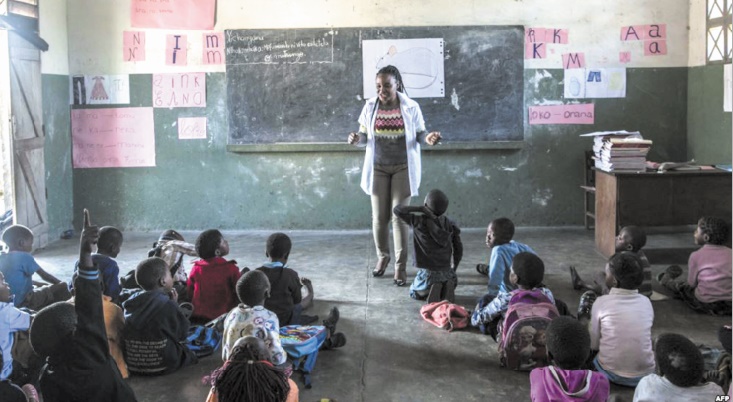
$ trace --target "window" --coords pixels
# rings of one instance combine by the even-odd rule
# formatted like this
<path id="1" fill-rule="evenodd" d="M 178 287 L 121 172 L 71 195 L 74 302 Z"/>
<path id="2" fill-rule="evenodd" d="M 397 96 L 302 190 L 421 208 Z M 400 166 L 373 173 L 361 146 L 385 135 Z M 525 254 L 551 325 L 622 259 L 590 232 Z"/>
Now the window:
<path id="1" fill-rule="evenodd" d="M 706 59 L 708 64 L 730 63 L 733 55 L 733 24 L 732 20 L 733 0 L 707 0 L 706 17 Z"/>
<path id="2" fill-rule="evenodd" d="M 38 0 L 9 0 L 8 7 L 8 13 L 22 16 L 34 19 L 38 19 Z"/>

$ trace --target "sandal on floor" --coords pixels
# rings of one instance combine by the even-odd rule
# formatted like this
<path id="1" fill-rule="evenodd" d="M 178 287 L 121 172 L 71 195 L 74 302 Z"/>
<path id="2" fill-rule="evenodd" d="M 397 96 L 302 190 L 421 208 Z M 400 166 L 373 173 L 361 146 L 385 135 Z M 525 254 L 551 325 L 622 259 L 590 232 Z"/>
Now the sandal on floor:
<path id="1" fill-rule="evenodd" d="M 397 273 L 398 277 L 394 279 L 394 284 L 399 287 L 402 287 L 407 285 L 407 276 L 406 271 L 402 271 Z"/>
<path id="2" fill-rule="evenodd" d="M 570 276 L 571 274 L 571 280 L 572 286 L 574 290 L 580 290 L 584 288 L 582 279 L 579 276 L 574 266 L 569 266 Z"/>
<path id="3" fill-rule="evenodd" d="M 477 264 L 476 267 L 476 271 L 480 274 L 484 276 L 488 276 L 488 266 L 485 264 Z"/>
<path id="4" fill-rule="evenodd" d="M 380 257 L 377 261 L 377 262 L 376 266 L 372 272 L 373 277 L 379 277 L 383 276 L 390 261 L 390 257 L 388 256 L 386 257 Z"/>

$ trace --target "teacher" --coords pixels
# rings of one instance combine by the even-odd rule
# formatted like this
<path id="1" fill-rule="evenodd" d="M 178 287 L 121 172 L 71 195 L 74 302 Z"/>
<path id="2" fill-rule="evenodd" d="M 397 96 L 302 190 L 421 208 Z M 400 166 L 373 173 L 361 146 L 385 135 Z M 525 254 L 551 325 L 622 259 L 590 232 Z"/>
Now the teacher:
<path id="1" fill-rule="evenodd" d="M 388 240 L 389 230 L 388 223 L 392 221 L 396 261 L 395 265 L 394 282 L 395 286 L 405 286 L 407 282 L 406 270 L 408 243 L 408 225 L 393 214 L 393 208 L 398 205 L 409 205 L 410 196 L 417 196 L 421 177 L 420 144 L 435 145 L 442 138 L 439 132 L 427 133 L 419 105 L 407 96 L 402 78 L 398 69 L 390 65 L 379 70 L 376 76 L 376 85 L 377 97 L 367 100 L 358 120 L 360 126 L 358 132 L 349 134 L 348 143 L 366 147 L 361 183 L 361 188 L 371 197 L 373 234 L 378 258 L 372 274 L 376 278 L 383 275 L 390 261 L 390 254 Z"/>

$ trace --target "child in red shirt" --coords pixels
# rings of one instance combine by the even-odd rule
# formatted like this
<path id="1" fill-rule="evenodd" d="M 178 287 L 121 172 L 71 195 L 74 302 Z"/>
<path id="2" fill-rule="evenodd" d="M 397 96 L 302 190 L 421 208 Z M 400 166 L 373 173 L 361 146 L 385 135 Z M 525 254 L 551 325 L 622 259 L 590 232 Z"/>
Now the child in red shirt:
<path id="1" fill-rule="evenodd" d="M 210 229 L 201 233 L 195 243 L 197 254 L 201 259 L 194 262 L 187 281 L 187 292 L 191 299 L 194 309 L 191 318 L 192 322 L 206 322 L 214 319 L 226 313 L 237 306 L 236 284 L 240 276 L 240 271 L 234 260 L 227 260 L 223 258 L 229 253 L 229 246 L 227 241 L 217 229 Z"/>

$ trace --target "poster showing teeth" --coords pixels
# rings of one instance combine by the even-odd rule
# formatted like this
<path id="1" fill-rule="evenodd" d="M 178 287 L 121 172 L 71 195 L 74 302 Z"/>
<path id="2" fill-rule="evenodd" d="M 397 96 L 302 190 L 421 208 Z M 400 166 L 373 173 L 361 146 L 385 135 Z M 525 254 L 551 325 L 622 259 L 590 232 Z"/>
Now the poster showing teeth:
<path id="1" fill-rule="evenodd" d="M 375 79 L 376 73 L 382 68 L 389 65 L 397 67 L 403 79 L 407 95 L 412 98 L 445 97 L 443 42 L 443 38 L 426 38 L 424 39 L 400 39 L 366 40 L 362 41 L 363 77 L 363 87 L 365 100 L 376 96 Z"/>
<path id="2" fill-rule="evenodd" d="M 75 75 L 70 78 L 70 105 L 117 104 L 130 104 L 129 75 Z"/>

